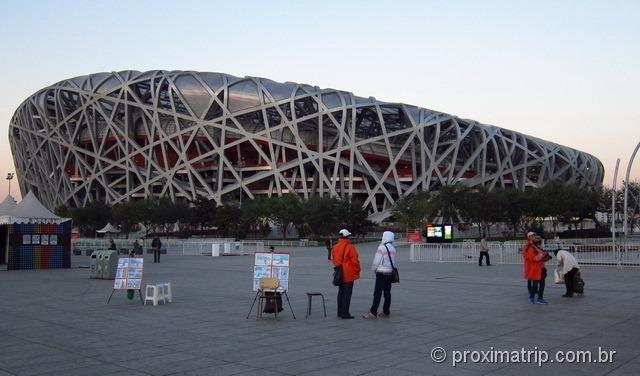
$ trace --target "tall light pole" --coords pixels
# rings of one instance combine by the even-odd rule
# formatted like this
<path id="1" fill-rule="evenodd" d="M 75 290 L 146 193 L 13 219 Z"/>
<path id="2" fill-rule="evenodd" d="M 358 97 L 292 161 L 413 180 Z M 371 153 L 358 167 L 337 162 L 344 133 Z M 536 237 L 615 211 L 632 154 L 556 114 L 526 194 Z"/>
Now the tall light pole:
<path id="1" fill-rule="evenodd" d="M 239 192 L 240 196 L 239 197 L 239 202 L 240 208 L 242 205 L 242 198 L 243 194 L 242 193 L 243 189 L 242 187 L 243 173 L 243 169 L 245 166 L 244 158 L 240 158 L 242 159 L 237 163 L 237 166 L 239 171 L 239 175 L 240 179 L 239 184 L 240 191 Z"/>
<path id="2" fill-rule="evenodd" d="M 6 178 L 9 182 L 9 186 L 8 195 L 11 196 L 10 191 L 11 185 L 11 181 L 14 177 L 15 173 L 9 172 L 11 173 L 8 173 Z"/>

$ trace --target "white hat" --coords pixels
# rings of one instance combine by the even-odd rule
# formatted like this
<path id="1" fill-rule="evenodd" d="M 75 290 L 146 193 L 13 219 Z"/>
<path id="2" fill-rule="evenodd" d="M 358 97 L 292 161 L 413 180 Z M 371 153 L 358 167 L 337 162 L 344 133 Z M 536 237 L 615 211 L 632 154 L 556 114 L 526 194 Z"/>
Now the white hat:
<path id="1" fill-rule="evenodd" d="M 533 232 L 528 232 L 527 235 L 527 237 L 533 236 L 537 235 Z"/>
<path id="2" fill-rule="evenodd" d="M 351 235 L 351 233 L 346 229 L 342 229 L 339 231 L 339 235 L 342 237 L 347 237 Z"/>

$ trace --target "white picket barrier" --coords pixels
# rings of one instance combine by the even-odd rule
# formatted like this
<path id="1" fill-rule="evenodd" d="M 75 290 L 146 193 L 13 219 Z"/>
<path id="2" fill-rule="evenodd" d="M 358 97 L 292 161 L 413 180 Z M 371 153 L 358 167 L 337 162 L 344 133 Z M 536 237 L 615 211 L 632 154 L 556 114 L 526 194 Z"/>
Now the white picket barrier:
<path id="1" fill-rule="evenodd" d="M 545 248 L 548 252 L 557 249 L 565 249 L 573 253 L 580 264 L 584 266 L 609 266 L 640 267 L 640 244 L 635 243 L 625 246 L 619 246 L 614 249 L 610 244 L 584 244 L 564 246 L 557 244 L 548 244 Z M 424 243 L 418 244 L 414 243 L 410 244 L 410 262 L 465 263 L 477 263 L 479 255 L 479 243 L 464 242 L 460 243 L 428 244 Z M 518 265 L 523 263 L 522 250 L 522 242 L 489 242 L 489 253 L 492 264 Z M 546 266 L 553 266 L 556 262 L 554 257 L 546 262 Z"/>

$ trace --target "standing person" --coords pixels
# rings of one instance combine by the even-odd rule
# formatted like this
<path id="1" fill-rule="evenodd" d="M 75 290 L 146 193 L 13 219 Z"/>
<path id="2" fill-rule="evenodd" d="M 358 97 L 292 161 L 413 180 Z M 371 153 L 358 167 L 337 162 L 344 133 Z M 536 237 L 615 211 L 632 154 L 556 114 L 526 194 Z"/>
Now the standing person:
<path id="1" fill-rule="evenodd" d="M 115 243 L 113 239 L 110 239 L 110 243 L 108 249 L 109 250 L 117 250 L 116 244 Z"/>
<path id="2" fill-rule="evenodd" d="M 543 297 L 545 285 L 545 280 L 543 275 L 544 263 L 543 259 L 547 256 L 543 250 L 538 246 L 541 244 L 541 238 L 535 237 L 528 245 L 523 254 L 524 264 L 524 277 L 527 281 L 527 286 L 529 293 L 529 300 L 531 304 L 536 304 L 535 298 L 536 294 L 538 298 L 537 303 L 544 305 L 548 304 Z"/>
<path id="3" fill-rule="evenodd" d="M 350 303 L 353 289 L 354 281 L 360 279 L 360 266 L 359 257 L 356 248 L 350 243 L 349 236 L 352 234 L 346 229 L 339 230 L 339 239 L 332 249 L 332 259 L 335 267 L 342 266 L 343 276 L 342 283 L 338 286 L 337 307 L 337 316 L 344 319 L 355 319 L 350 313 Z"/>
<path id="4" fill-rule="evenodd" d="M 378 309 L 383 291 L 384 293 L 384 300 L 382 317 L 387 317 L 390 315 L 391 295 L 391 290 L 393 274 L 393 268 L 396 264 L 396 250 L 392 243 L 395 236 L 393 232 L 385 231 L 382 236 L 381 242 L 377 249 L 372 265 L 372 269 L 376 276 L 373 301 L 369 312 L 362 318 L 369 319 L 376 319 L 378 316 Z"/>
<path id="5" fill-rule="evenodd" d="M 528 232 L 526 236 L 526 239 L 520 252 L 520 253 L 524 254 L 528 246 L 529 246 L 536 236 L 535 232 Z"/>
<path id="6" fill-rule="evenodd" d="M 326 241 L 325 242 L 326 247 L 328 252 L 328 258 L 329 262 L 331 260 L 331 256 L 333 244 L 331 237 L 327 237 Z"/>
<path id="7" fill-rule="evenodd" d="M 554 253 L 557 258 L 557 268 L 563 276 L 566 289 L 565 294 L 561 296 L 569 298 L 573 297 L 574 291 L 574 278 L 576 274 L 580 270 L 579 264 L 575 257 L 567 250 L 555 250 Z"/>
<path id="8" fill-rule="evenodd" d="M 136 256 L 139 252 L 141 250 L 141 246 L 137 238 L 135 241 L 134 239 L 133 247 L 129 255 L 129 257 L 136 257 Z"/>
<path id="9" fill-rule="evenodd" d="M 489 252 L 488 254 L 489 248 L 486 238 L 486 235 L 483 235 L 480 242 L 480 251 L 479 262 L 479 266 L 482 267 L 482 264 L 483 258 L 487 257 L 486 258 L 486 264 L 487 266 L 491 266 L 490 261 Z"/>
<path id="10" fill-rule="evenodd" d="M 152 241 L 151 245 L 153 249 L 154 261 L 154 263 L 160 263 L 160 251 L 162 243 L 158 235 L 155 235 Z"/>

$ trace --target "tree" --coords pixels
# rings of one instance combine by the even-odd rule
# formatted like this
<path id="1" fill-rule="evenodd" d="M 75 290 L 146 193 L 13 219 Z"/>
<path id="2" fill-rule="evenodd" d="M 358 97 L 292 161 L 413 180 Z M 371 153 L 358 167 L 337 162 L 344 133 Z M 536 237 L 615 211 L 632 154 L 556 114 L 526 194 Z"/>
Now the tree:
<path id="1" fill-rule="evenodd" d="M 408 228 L 423 228 L 426 218 L 428 210 L 430 196 L 428 192 L 422 191 L 403 197 L 396 202 L 392 211 L 394 218 L 404 226 Z"/>
<path id="2" fill-rule="evenodd" d="M 340 213 L 344 213 L 338 218 L 342 218 L 342 227 L 347 229 L 354 234 L 364 234 L 373 227 L 373 223 L 367 219 L 368 215 L 361 202 L 353 201 L 354 202 L 340 201 L 340 205 L 337 212 Z"/>
<path id="3" fill-rule="evenodd" d="M 341 201 L 334 197 L 329 197 L 325 196 L 321 197 L 317 196 L 313 196 L 306 200 L 302 204 L 302 210 L 304 214 L 304 220 L 310 231 L 315 237 L 322 237 L 331 234 L 337 233 L 338 229 L 337 212 Z"/>
<path id="4" fill-rule="evenodd" d="M 114 224 L 120 228 L 124 232 L 127 239 L 134 226 L 141 221 L 141 217 L 138 208 L 139 205 L 135 202 L 130 201 L 117 204 L 112 207 L 112 217 Z"/>
<path id="5" fill-rule="evenodd" d="M 259 197 L 247 202 L 242 206 L 241 223 L 241 227 L 247 228 L 247 232 L 256 233 L 265 238 L 271 231 L 270 222 L 270 216 L 271 214 L 268 209 L 268 201 L 261 197 Z"/>
<path id="6" fill-rule="evenodd" d="M 240 224 L 241 220 L 242 212 L 238 206 L 230 204 L 226 204 L 217 208 L 217 214 L 215 219 L 214 224 L 222 234 L 226 237 L 235 232 Z"/>
<path id="7" fill-rule="evenodd" d="M 526 204 L 523 199 L 521 192 L 514 188 L 501 188 L 496 190 L 497 199 L 500 204 L 501 220 L 511 224 L 513 231 L 513 236 L 517 237 L 517 229 L 522 219 L 523 213 L 525 212 Z"/>
<path id="8" fill-rule="evenodd" d="M 291 225 L 299 224 L 304 221 L 304 216 L 302 212 L 302 206 L 299 197 L 294 194 L 290 193 L 280 197 L 273 197 L 268 200 L 268 206 L 272 214 L 271 219 L 282 228 L 283 235 L 283 239 L 287 238 L 288 231 Z"/>
<path id="9" fill-rule="evenodd" d="M 111 218 L 111 208 L 103 202 L 91 202 L 89 205 L 71 210 L 71 216 L 74 222 L 79 228 L 81 233 L 86 236 L 94 236 L 96 230 L 106 225 Z"/>
<path id="10" fill-rule="evenodd" d="M 458 209 L 461 205 L 461 199 L 466 191 L 466 188 L 459 184 L 449 185 L 442 186 L 438 192 L 432 196 L 429 202 L 427 211 L 430 215 L 430 220 L 432 220 L 439 216 L 446 223 L 457 223 L 459 220 L 459 216 Z"/>
<path id="11" fill-rule="evenodd" d="M 214 223 L 217 209 L 217 205 L 214 199 L 207 199 L 203 197 L 198 197 L 198 199 L 194 202 L 194 206 L 191 210 L 191 218 L 190 222 L 194 225 L 199 226 L 201 230 L 203 229 L 212 227 Z"/>

